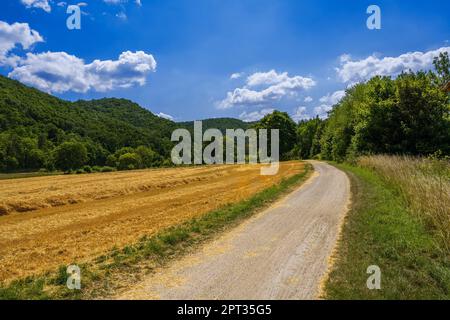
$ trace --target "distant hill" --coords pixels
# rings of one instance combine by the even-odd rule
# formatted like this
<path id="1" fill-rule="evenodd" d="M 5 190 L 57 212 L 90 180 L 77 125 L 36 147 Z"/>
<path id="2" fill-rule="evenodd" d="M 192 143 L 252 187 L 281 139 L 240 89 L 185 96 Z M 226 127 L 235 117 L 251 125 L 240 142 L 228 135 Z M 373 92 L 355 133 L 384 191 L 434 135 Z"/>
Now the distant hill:
<path id="1" fill-rule="evenodd" d="M 169 151 L 164 149 L 170 146 L 170 133 L 177 125 L 171 121 L 157 117 L 149 111 L 128 100 L 120 99 L 106 99 L 87 101 L 68 102 L 24 85 L 19 82 L 0 76 L 0 131 L 3 135 L 7 133 L 14 133 L 20 136 L 37 137 L 45 133 L 49 138 L 57 132 L 61 135 L 61 139 L 70 134 L 98 143 L 111 152 L 123 146 L 149 145 L 162 154 Z"/>
<path id="2" fill-rule="evenodd" d="M 243 129 L 245 130 L 251 127 L 252 123 L 245 122 L 241 120 L 232 118 L 214 118 L 202 120 L 203 130 L 214 128 L 218 129 L 225 133 L 226 129 Z M 193 128 L 194 121 L 188 122 L 182 122 L 178 123 L 179 125 L 190 129 Z"/>
<path id="3" fill-rule="evenodd" d="M 169 158 L 173 144 L 170 140 L 171 134 L 176 128 L 193 128 L 193 122 L 184 122 L 178 123 L 158 117 L 148 110 L 129 100 L 111 98 L 87 101 L 81 100 L 74 102 L 66 101 L 24 85 L 17 81 L 0 76 L 0 171 L 37 169 L 50 159 L 55 148 L 67 141 L 78 141 L 86 146 L 89 153 L 89 165 L 105 165 L 107 157 L 123 147 L 131 147 L 146 146 L 151 148 L 163 158 Z M 246 129 L 252 124 L 231 118 L 220 118 L 203 120 L 204 129 L 217 128 L 223 131 L 228 128 L 233 129 L 239 128 Z"/>

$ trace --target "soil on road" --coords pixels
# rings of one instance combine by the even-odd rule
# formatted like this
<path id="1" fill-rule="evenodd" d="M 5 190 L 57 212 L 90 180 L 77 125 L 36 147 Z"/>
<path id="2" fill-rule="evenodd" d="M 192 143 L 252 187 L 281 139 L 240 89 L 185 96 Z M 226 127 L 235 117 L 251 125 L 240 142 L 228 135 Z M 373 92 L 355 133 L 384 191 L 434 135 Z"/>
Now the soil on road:
<path id="1" fill-rule="evenodd" d="M 208 244 L 196 253 L 181 259 L 151 275 L 136 286 L 118 296 L 118 299 L 259 299 L 318 299 L 321 281 L 326 274 L 329 266 L 329 259 L 335 246 L 343 219 L 346 213 L 350 198 L 350 187 L 348 178 L 343 172 L 327 164 L 319 162 L 312 162 L 315 168 L 315 173 L 305 184 L 286 198 L 252 218 L 245 223 Z"/>

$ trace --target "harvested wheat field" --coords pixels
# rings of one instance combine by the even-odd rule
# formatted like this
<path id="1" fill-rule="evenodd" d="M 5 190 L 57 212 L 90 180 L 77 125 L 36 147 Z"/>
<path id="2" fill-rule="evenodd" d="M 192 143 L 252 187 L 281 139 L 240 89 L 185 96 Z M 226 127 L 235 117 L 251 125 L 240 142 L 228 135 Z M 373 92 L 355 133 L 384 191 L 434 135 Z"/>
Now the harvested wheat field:
<path id="1" fill-rule="evenodd" d="M 201 215 L 224 205 L 242 200 L 278 182 L 282 179 L 300 173 L 305 169 L 301 162 L 286 162 L 281 164 L 279 173 L 275 176 L 260 176 L 260 165 L 205 166 L 199 167 L 133 171 L 71 176 L 54 176 L 0 181 L 0 228 L 0 281 L 8 281 L 54 269 L 64 264 L 85 262 L 115 247 L 121 247 L 135 242 L 145 235 L 151 235 L 163 229 Z"/>

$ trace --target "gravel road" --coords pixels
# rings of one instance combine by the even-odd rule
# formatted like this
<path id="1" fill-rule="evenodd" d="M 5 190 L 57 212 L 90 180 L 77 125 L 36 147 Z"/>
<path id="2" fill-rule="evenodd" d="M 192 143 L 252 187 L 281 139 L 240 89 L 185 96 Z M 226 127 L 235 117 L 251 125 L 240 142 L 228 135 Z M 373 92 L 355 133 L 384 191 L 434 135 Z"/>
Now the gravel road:
<path id="1" fill-rule="evenodd" d="M 181 259 L 149 276 L 136 286 L 119 295 L 117 299 L 238 299 L 253 300 L 258 299 L 318 299 L 321 282 L 328 271 L 330 256 L 335 246 L 343 219 L 350 200 L 350 187 L 348 178 L 343 172 L 325 163 L 312 161 L 315 169 L 314 175 L 298 189 L 285 198 L 214 241 L 206 244 L 197 252 Z"/>

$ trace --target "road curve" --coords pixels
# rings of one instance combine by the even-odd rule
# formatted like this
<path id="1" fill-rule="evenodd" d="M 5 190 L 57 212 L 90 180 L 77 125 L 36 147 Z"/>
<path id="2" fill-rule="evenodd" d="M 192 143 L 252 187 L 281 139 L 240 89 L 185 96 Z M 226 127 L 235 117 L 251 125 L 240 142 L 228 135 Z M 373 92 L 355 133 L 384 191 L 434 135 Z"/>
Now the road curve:
<path id="1" fill-rule="evenodd" d="M 225 299 L 230 300 L 243 299 L 247 300 L 266 299 L 314 299 L 318 297 L 321 281 L 327 271 L 329 258 L 336 243 L 342 219 L 346 212 L 350 196 L 350 185 L 347 176 L 341 171 L 325 163 L 313 161 L 315 173 L 305 184 L 285 198 L 214 241 L 205 245 L 198 252 L 179 260 L 149 276 L 136 286 L 119 295 L 117 299 Z"/>

